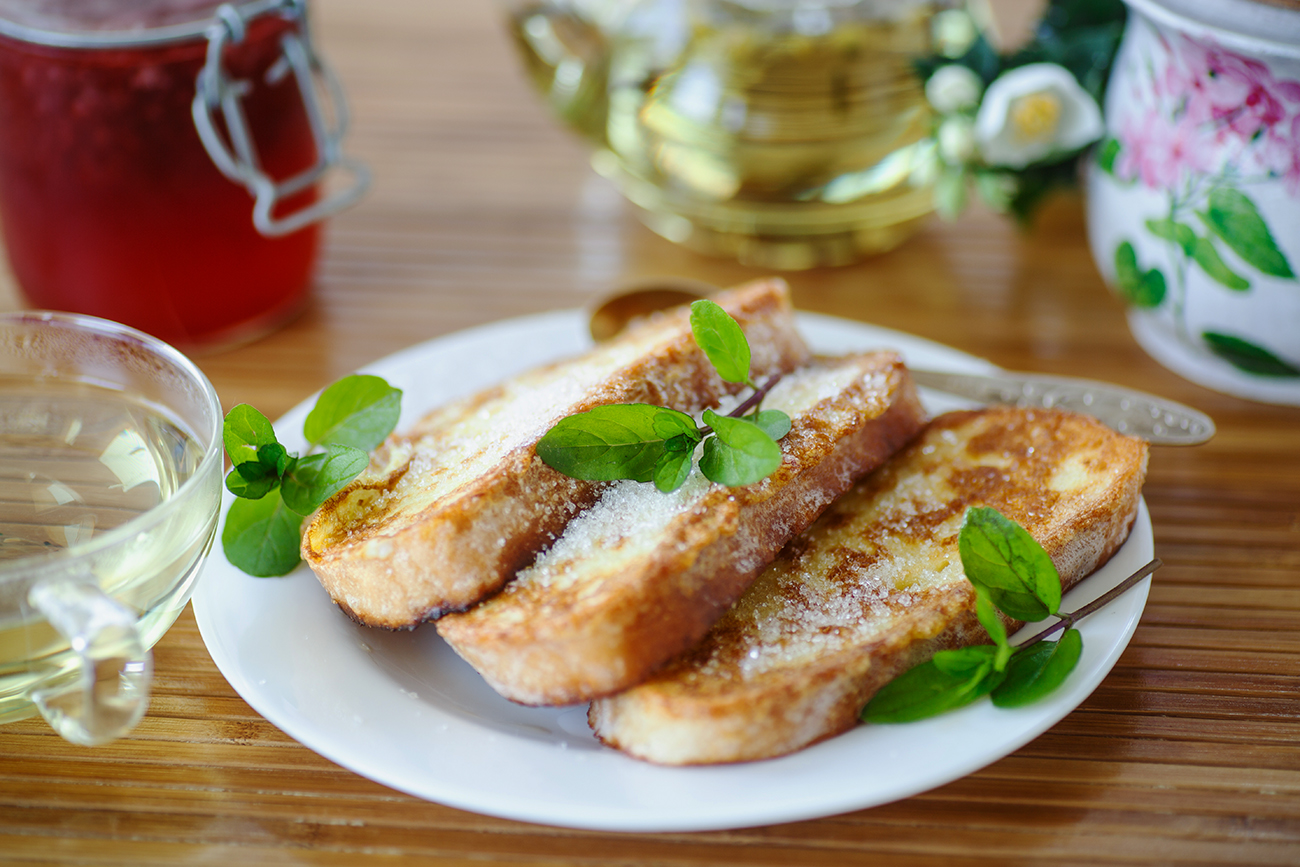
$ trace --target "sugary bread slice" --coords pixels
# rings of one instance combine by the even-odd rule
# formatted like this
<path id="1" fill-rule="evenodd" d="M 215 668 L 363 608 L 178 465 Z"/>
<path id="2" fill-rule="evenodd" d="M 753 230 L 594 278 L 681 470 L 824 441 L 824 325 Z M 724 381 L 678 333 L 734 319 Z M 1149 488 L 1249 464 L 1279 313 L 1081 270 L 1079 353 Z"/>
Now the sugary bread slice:
<path id="1" fill-rule="evenodd" d="M 676 493 L 663 494 L 650 484 L 616 482 L 589 511 L 572 521 L 554 545 L 496 596 L 463 613 L 450 615 L 438 621 L 438 632 L 505 697 L 524 704 L 568 704 L 607 694 L 638 682 L 666 660 L 694 644 L 791 537 L 808 526 L 827 505 L 916 434 L 924 415 L 907 371 L 894 353 L 875 353 L 818 362 L 787 375 L 767 396 L 762 406 L 788 412 L 793 428 L 781 441 L 783 463 L 773 475 L 756 484 L 731 489 L 711 482 L 697 471 Z"/>
<path id="2" fill-rule="evenodd" d="M 591 704 L 588 721 L 601 741 L 643 759 L 666 764 L 738 762 L 782 755 L 850 729 L 869 698 L 888 680 L 945 648 L 988 641 L 973 612 L 973 589 L 963 574 L 957 547 L 958 529 L 969 506 L 992 506 L 1025 527 L 1052 557 L 1066 587 L 1092 572 L 1121 546 L 1136 515 L 1147 456 L 1146 443 L 1114 433 L 1091 418 L 1058 411 L 1000 408 L 941 415 L 904 451 L 838 501 L 805 533 L 793 541 L 699 643 L 639 686 Z"/>
<path id="3" fill-rule="evenodd" d="M 463 609 L 495 591 L 594 500 L 600 484 L 572 479 L 547 467 L 534 453 L 535 443 L 560 418 L 607 403 L 647 402 L 692 412 L 711 406 L 740 387 L 722 381 L 692 337 L 686 307 L 654 316 L 582 356 L 531 370 L 488 390 L 437 409 L 375 451 L 368 471 L 322 506 L 303 533 L 302 554 L 334 601 L 355 619 L 372 627 L 409 628 L 449 611 Z M 739 322 L 752 347 L 755 377 L 793 369 L 807 360 L 809 351 L 796 329 L 786 287 L 782 281 L 761 281 L 719 294 L 715 300 Z"/>

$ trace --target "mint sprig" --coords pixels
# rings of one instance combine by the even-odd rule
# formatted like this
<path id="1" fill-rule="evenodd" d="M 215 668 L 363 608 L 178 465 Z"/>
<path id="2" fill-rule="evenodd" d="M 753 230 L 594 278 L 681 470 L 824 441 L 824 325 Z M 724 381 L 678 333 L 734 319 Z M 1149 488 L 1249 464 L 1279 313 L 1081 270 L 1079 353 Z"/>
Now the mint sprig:
<path id="1" fill-rule="evenodd" d="M 401 391 L 375 375 L 352 375 L 339 380 L 323 392 L 304 422 L 304 436 L 310 445 L 303 457 L 289 451 L 279 442 L 271 422 L 256 409 L 244 403 L 231 409 L 224 420 L 223 441 L 233 466 L 226 478 L 226 488 L 238 498 L 230 507 L 222 535 L 222 547 L 229 561 L 244 572 L 259 578 L 286 575 L 298 565 L 302 523 L 307 516 L 361 473 L 368 463 L 368 452 L 378 446 L 395 426 L 400 414 Z"/>
<path id="2" fill-rule="evenodd" d="M 758 409 L 763 398 L 779 379 L 779 375 L 760 385 L 751 378 L 751 350 L 741 328 L 724 309 L 706 298 L 692 303 L 690 321 L 693 337 L 724 381 L 749 386 L 754 392 L 725 417 L 706 409 L 701 427 L 691 416 L 673 409 L 647 404 L 612 404 L 562 418 L 537 442 L 536 453 L 548 466 L 574 478 L 596 481 L 629 480 L 654 483 L 659 490 L 668 493 L 682 486 L 690 476 L 697 448 L 702 445 L 699 467 L 707 479 L 728 486 L 748 485 L 763 480 L 781 465 L 781 452 L 777 441 L 790 431 L 791 419 L 783 411 Z"/>
<path id="3" fill-rule="evenodd" d="M 996 707 L 1013 708 L 1033 703 L 1055 691 L 1076 667 L 1083 650 L 1082 636 L 1073 625 L 1122 594 L 1161 565 L 1156 558 L 1096 600 L 1071 613 L 1062 613 L 1060 575 L 1044 550 L 1025 529 L 990 507 L 968 509 L 959 536 L 959 550 L 966 577 L 975 586 L 975 613 L 993 643 L 937 652 L 928 662 L 913 667 L 882 687 L 861 711 L 862 720 L 874 723 L 896 723 L 920 720 L 963 707 L 988 694 Z M 1011 646 L 999 611 L 1016 620 L 1038 621 L 1051 614 L 1060 618 L 1057 622 L 1018 645 Z M 1058 640 L 1048 641 L 1048 635 L 1063 632 Z"/>

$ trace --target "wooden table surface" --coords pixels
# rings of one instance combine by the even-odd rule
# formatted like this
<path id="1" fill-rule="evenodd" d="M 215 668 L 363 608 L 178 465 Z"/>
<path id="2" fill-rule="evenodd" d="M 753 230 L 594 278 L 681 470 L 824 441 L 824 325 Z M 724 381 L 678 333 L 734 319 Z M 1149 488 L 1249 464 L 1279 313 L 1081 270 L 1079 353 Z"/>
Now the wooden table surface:
<path id="1" fill-rule="evenodd" d="M 702 864 L 1300 864 L 1300 410 L 1246 402 L 1198 388 L 1160 367 L 1138 349 L 1088 255 L 1079 200 L 1061 199 L 1028 234 L 991 214 L 973 213 L 950 225 L 936 220 L 900 249 L 852 267 L 787 274 L 798 306 L 919 334 L 1011 367 L 1116 381 L 1191 404 L 1213 415 L 1220 429 L 1213 443 L 1192 449 L 1154 449 L 1145 491 L 1162 560 L 1141 625 L 1113 672 L 1075 712 L 1026 747 L 970 776 L 904 801 L 801 823 L 721 832 L 666 834 L 593 833 L 518 823 L 424 802 L 353 774 L 306 749 L 250 710 L 209 659 L 189 609 L 155 649 L 156 679 L 152 709 L 132 736 L 95 750 L 70 746 L 35 719 L 0 728 L 0 863 L 166 864 L 193 863 Z M 374 168 L 375 186 L 361 205 L 332 221 L 311 307 L 288 327 L 249 346 L 199 359 L 227 406 L 250 401 L 273 418 L 332 380 L 398 348 L 504 317 L 584 305 L 616 284 L 643 275 L 675 275 L 731 285 L 764 272 L 686 252 L 644 230 L 614 191 L 589 170 L 582 146 L 553 125 L 528 90 L 493 5 L 424 0 L 319 0 L 317 39 L 345 81 L 355 114 L 349 149 Z M 22 304 L 7 283 L 0 306 Z"/>

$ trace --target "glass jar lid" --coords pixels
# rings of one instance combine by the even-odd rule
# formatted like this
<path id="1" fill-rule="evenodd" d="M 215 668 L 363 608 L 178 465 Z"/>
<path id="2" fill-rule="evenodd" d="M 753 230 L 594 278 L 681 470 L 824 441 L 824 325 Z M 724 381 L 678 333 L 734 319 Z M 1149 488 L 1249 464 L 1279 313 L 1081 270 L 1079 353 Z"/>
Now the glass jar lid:
<path id="1" fill-rule="evenodd" d="M 148 46 L 204 36 L 222 6 L 231 6 L 246 20 L 280 9 L 302 5 L 300 0 L 248 0 L 244 2 L 223 3 L 219 0 L 0 0 L 0 34 L 16 40 L 43 45 L 78 48 L 105 48 Z"/>

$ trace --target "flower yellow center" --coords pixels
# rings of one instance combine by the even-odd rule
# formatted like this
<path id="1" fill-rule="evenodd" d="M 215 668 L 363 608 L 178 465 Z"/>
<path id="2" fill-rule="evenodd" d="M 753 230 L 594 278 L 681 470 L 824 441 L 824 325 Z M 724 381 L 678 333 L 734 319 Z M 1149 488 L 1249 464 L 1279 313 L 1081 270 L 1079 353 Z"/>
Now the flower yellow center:
<path id="1" fill-rule="evenodd" d="M 1060 121 L 1062 110 L 1060 99 L 1051 91 L 1040 91 L 1022 96 L 1013 101 L 1009 114 L 1010 127 L 1015 137 L 1020 141 L 1033 142 L 1049 140 L 1054 137 Z"/>

